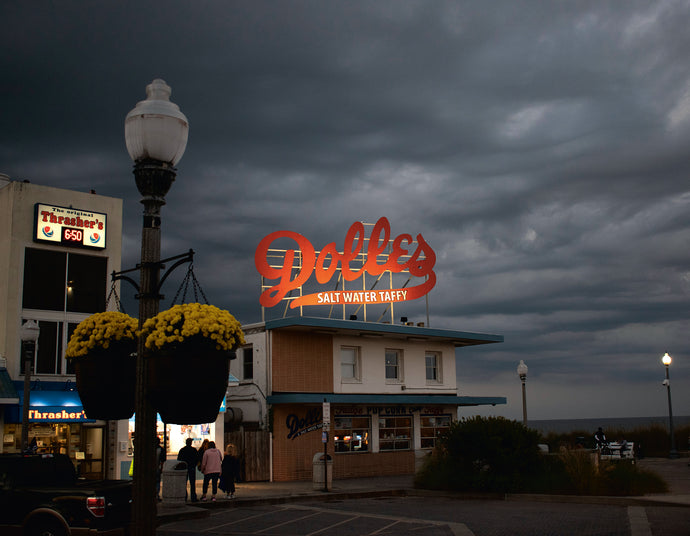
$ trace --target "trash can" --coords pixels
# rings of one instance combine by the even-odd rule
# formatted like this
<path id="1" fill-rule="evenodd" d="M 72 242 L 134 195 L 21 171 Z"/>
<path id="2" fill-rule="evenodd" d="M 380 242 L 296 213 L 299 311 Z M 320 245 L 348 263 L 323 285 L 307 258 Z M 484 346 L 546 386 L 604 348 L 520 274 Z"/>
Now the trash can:
<path id="1" fill-rule="evenodd" d="M 181 506 L 185 504 L 186 495 L 187 473 L 187 465 L 185 461 L 169 460 L 164 463 L 162 473 L 162 499 L 164 504 L 171 505 Z"/>
<path id="2" fill-rule="evenodd" d="M 326 485 L 324 482 L 324 453 L 316 453 L 313 458 L 313 489 L 319 489 L 332 488 L 332 458 L 330 455 L 326 455 Z"/>

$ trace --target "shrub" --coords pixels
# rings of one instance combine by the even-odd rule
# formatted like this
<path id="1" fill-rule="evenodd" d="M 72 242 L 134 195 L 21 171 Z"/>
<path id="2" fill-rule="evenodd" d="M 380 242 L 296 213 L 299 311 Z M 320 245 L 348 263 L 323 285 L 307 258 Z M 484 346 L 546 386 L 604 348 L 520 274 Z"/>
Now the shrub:
<path id="1" fill-rule="evenodd" d="M 485 491 L 499 492 L 518 491 L 528 488 L 532 477 L 541 472 L 543 464 L 538 446 L 539 440 L 538 432 L 526 428 L 523 424 L 500 417 L 475 417 L 454 423 L 437 441 L 437 447 L 427 460 L 417 479 L 420 486 L 441 489 Z"/>

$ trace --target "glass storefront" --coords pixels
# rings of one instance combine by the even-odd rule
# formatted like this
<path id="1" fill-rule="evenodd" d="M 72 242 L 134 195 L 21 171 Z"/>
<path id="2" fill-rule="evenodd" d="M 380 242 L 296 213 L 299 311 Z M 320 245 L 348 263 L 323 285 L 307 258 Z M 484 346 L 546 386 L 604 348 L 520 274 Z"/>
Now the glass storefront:
<path id="1" fill-rule="evenodd" d="M 79 476 L 89 479 L 99 479 L 104 478 L 104 427 L 73 423 L 61 423 L 37 423 L 29 425 L 28 439 L 30 443 L 34 442 L 39 453 L 65 454 L 71 459 Z M 21 452 L 22 424 L 5 424 L 3 436 L 3 453 Z"/>

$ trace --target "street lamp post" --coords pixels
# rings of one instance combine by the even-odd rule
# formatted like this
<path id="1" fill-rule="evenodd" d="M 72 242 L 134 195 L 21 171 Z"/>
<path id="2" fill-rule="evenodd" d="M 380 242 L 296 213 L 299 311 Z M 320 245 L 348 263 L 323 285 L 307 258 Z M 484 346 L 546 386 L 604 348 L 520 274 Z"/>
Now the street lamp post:
<path id="1" fill-rule="evenodd" d="M 527 423 L 527 418 L 526 395 L 526 379 L 528 371 L 528 367 L 524 362 L 524 360 L 520 360 L 520 362 L 517 368 L 517 372 L 521 381 L 522 385 L 522 395 L 523 417 L 523 423 L 526 427 Z"/>
<path id="2" fill-rule="evenodd" d="M 139 326 L 159 312 L 160 253 L 161 249 L 160 209 L 165 203 L 165 197 L 176 176 L 175 166 L 185 151 L 188 134 L 188 121 L 177 105 L 170 101 L 171 88 L 162 80 L 156 79 L 146 87 L 147 99 L 138 103 L 128 114 L 125 120 L 125 139 L 128 152 L 134 163 L 134 173 L 137 187 L 142 197 L 141 202 L 144 206 L 141 249 L 139 308 Z M 145 356 L 144 340 L 141 336 L 138 342 L 136 367 L 134 463 L 133 483 L 132 532 L 134 536 L 154 536 L 156 529 L 157 493 L 156 460 L 156 414 L 147 397 L 148 385 L 148 374 Z"/>
<path id="3" fill-rule="evenodd" d="M 32 370 L 34 361 L 36 341 L 39 339 L 40 329 L 36 321 L 32 320 L 28 320 L 20 327 L 20 337 L 24 347 L 23 351 L 24 367 L 23 402 L 22 425 L 22 435 L 21 440 L 23 452 L 27 450 L 29 446 L 28 436 L 29 430 L 30 387 Z"/>
<path id="4" fill-rule="evenodd" d="M 673 459 L 678 458 L 678 453 L 676 449 L 675 443 L 673 419 L 672 409 L 671 394 L 669 370 L 669 367 L 672 361 L 671 356 L 666 352 L 662 358 L 662 362 L 665 367 L 665 379 L 663 382 L 667 389 L 668 404 L 669 412 L 670 445 L 669 458 Z"/>

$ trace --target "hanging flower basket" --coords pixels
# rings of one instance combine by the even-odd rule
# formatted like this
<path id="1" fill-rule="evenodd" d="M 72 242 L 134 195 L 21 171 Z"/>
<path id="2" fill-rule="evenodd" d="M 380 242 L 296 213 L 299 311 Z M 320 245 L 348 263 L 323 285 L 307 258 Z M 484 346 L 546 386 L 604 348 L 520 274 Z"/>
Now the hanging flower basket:
<path id="1" fill-rule="evenodd" d="M 146 321 L 142 328 L 141 336 L 145 338 L 145 348 L 148 371 L 148 394 L 150 402 L 165 423 L 180 424 L 201 424 L 215 421 L 227 389 L 230 360 L 234 358 L 236 348 L 245 342 L 240 323 L 228 312 L 211 305 L 193 304 L 176 305 Z"/>
<path id="2" fill-rule="evenodd" d="M 129 419 L 134 412 L 135 402 L 137 327 L 137 320 L 119 311 L 93 314 L 79 324 L 71 337 L 67 348 L 66 357 L 74 362 L 77 390 L 87 417 L 93 419 L 112 420 Z"/>

